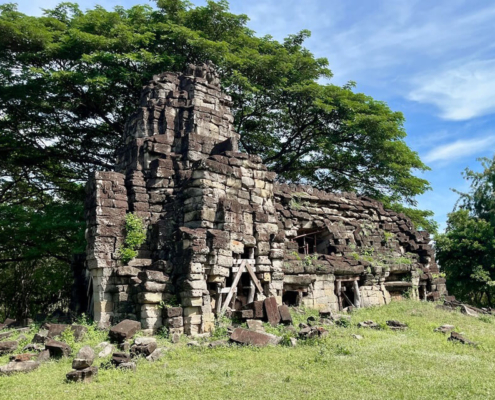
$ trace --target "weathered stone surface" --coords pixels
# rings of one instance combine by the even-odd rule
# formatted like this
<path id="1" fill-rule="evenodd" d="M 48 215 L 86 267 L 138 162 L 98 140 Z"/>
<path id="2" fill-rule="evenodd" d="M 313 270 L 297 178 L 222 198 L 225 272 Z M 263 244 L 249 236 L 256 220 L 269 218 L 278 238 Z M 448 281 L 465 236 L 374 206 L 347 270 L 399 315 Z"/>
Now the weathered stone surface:
<path id="1" fill-rule="evenodd" d="M 50 358 L 50 351 L 48 350 L 42 350 L 38 355 L 36 361 L 41 362 L 45 362 L 49 360 Z"/>
<path id="2" fill-rule="evenodd" d="M 14 373 L 23 372 L 29 372 L 34 370 L 40 366 L 40 363 L 35 361 L 25 361 L 17 362 L 13 361 L 15 362 L 10 362 L 9 364 L 2 366 L 0 366 L 0 376 L 3 375 L 10 375 Z"/>
<path id="3" fill-rule="evenodd" d="M 286 305 L 282 305 L 278 307 L 280 315 L 281 321 L 283 324 L 288 325 L 292 324 L 292 317 L 290 313 L 289 307 Z"/>
<path id="4" fill-rule="evenodd" d="M 376 329 L 380 329 L 380 325 L 370 320 L 366 320 L 368 321 L 365 321 L 358 323 L 358 327 L 361 328 L 367 328 Z"/>
<path id="5" fill-rule="evenodd" d="M 126 370 L 134 372 L 136 371 L 136 363 L 132 362 L 126 362 L 118 365 L 118 368 L 124 370 Z"/>
<path id="6" fill-rule="evenodd" d="M 146 357 L 146 360 L 152 362 L 159 360 L 165 353 L 166 351 L 166 349 L 162 348 L 156 348 L 151 354 Z"/>
<path id="7" fill-rule="evenodd" d="M 277 326 L 280 322 L 280 314 L 278 308 L 277 302 L 275 297 L 269 297 L 264 300 L 264 307 L 266 315 L 266 317 L 268 321 L 272 326 Z"/>
<path id="8" fill-rule="evenodd" d="M 109 343 L 104 342 L 97 346 L 98 347 L 103 349 L 98 353 L 98 357 L 100 358 L 104 358 L 109 356 L 113 352 L 114 348 L 114 346 L 113 345 Z"/>
<path id="9" fill-rule="evenodd" d="M 133 345 L 130 350 L 132 355 L 135 356 L 142 355 L 146 357 L 152 354 L 157 348 L 157 343 L 155 338 L 151 337 L 142 337 L 136 339 Z"/>
<path id="10" fill-rule="evenodd" d="M 59 357 L 68 357 L 71 353 L 72 349 L 69 345 L 63 342 L 57 341 L 52 339 L 48 339 L 45 343 L 45 348 L 49 351 L 50 355 L 50 357 L 58 358 Z"/>
<path id="11" fill-rule="evenodd" d="M 74 370 L 66 374 L 66 378 L 68 381 L 79 382 L 83 382 L 88 383 L 92 381 L 93 379 L 97 377 L 98 372 L 98 368 L 94 366 L 83 369 L 75 370 Z"/>
<path id="12" fill-rule="evenodd" d="M 227 340 L 218 340 L 208 343 L 207 346 L 208 348 L 212 348 L 228 346 L 229 345 L 229 341 Z"/>
<path id="13" fill-rule="evenodd" d="M 128 319 L 122 321 L 118 324 L 110 329 L 109 335 L 111 339 L 118 342 L 122 342 L 133 337 L 141 328 L 141 323 L 137 321 L 129 320 Z"/>
<path id="14" fill-rule="evenodd" d="M 281 339 L 277 336 L 265 333 L 257 332 L 241 328 L 236 328 L 230 337 L 230 340 L 234 342 L 246 345 L 250 345 L 260 347 L 262 347 L 270 344 L 275 345 L 279 343 Z"/>
<path id="15" fill-rule="evenodd" d="M 466 338 L 462 335 L 461 334 L 454 331 L 452 331 L 450 336 L 448 339 L 448 341 L 452 341 L 456 343 L 460 343 L 462 344 L 476 346 L 476 343 L 473 342 Z"/>
<path id="16" fill-rule="evenodd" d="M 182 317 L 183 310 L 182 307 L 167 307 L 165 308 L 164 309 L 164 314 L 166 318 Z"/>
<path id="17" fill-rule="evenodd" d="M 407 324 L 401 322 L 396 320 L 389 320 L 387 321 L 386 322 L 387 326 L 392 330 L 406 330 L 407 328 Z"/>
<path id="18" fill-rule="evenodd" d="M 18 346 L 18 342 L 16 341 L 2 341 L 4 342 L 0 342 L 0 355 L 2 355 L 7 354 L 16 350 Z"/>
<path id="19" fill-rule="evenodd" d="M 95 357 L 95 353 L 93 349 L 89 346 L 85 346 L 79 350 L 77 354 L 72 363 L 72 368 L 77 370 L 89 368 L 93 363 Z"/>
<path id="20" fill-rule="evenodd" d="M 34 343 L 30 343 L 23 348 L 23 351 L 33 352 L 41 352 L 43 349 L 44 351 L 44 346 L 39 344 Z"/>
<path id="21" fill-rule="evenodd" d="M 13 361 L 17 362 L 28 361 L 35 359 L 37 356 L 37 354 L 26 353 L 22 353 L 24 354 L 13 355 L 9 357 L 9 361 Z"/>
<path id="22" fill-rule="evenodd" d="M 119 366 L 119 365 L 123 363 L 127 363 L 131 362 L 131 356 L 129 353 L 121 352 L 117 352 L 113 353 L 111 361 L 113 365 Z"/>
<path id="23" fill-rule="evenodd" d="M 48 338 L 48 332 L 50 332 L 46 329 L 40 329 L 34 336 L 32 342 L 33 343 L 35 343 L 44 344 L 45 342 Z"/>
<path id="24" fill-rule="evenodd" d="M 246 322 L 248 327 L 248 329 L 259 332 L 263 332 L 265 331 L 261 320 L 248 319 Z"/>
<path id="25" fill-rule="evenodd" d="M 445 324 L 439 327 L 434 330 L 436 332 L 448 333 L 454 330 L 455 328 L 455 326 L 453 325 Z"/>
<path id="26" fill-rule="evenodd" d="M 2 340 L 6 339 L 10 337 L 14 334 L 14 331 L 9 331 L 5 332 L 0 332 L 0 340 Z"/>

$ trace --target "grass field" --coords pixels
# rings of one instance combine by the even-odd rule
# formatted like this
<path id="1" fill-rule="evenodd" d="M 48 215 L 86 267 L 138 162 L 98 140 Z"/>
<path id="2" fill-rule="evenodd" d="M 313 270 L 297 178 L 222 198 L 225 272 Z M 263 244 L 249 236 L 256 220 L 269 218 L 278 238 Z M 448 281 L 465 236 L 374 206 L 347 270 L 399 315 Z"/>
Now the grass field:
<path id="1" fill-rule="evenodd" d="M 329 327 L 330 335 L 324 339 L 305 343 L 300 341 L 295 348 L 282 346 L 262 348 L 237 347 L 215 348 L 189 348 L 183 343 L 173 346 L 165 339 L 160 340 L 171 349 L 161 360 L 151 364 L 144 359 L 138 360 L 136 373 L 100 368 L 97 380 L 90 384 L 65 383 L 65 374 L 71 370 L 71 358 L 48 362 L 32 373 L 0 377 L 0 399 L 241 399 L 495 399 L 495 317 L 475 318 L 434 308 L 436 304 L 402 301 L 379 308 L 359 310 L 352 314 L 351 327 Z M 402 333 L 386 329 L 378 331 L 357 328 L 357 323 L 367 319 L 383 324 L 388 319 L 397 319 L 408 324 L 410 328 Z M 480 345 L 475 347 L 447 342 L 447 335 L 432 331 L 438 326 L 446 323 L 456 325 L 456 330 Z M 76 350 L 86 344 L 95 345 L 106 338 L 103 333 L 91 329 L 86 341 L 75 345 Z M 0 364 L 5 364 L 9 358 L 4 355 L 0 360 Z M 306 315 L 295 314 L 296 320 L 301 321 Z M 356 340 L 352 334 L 364 336 L 363 340 Z M 98 367 L 103 360 L 99 359 L 95 363 Z"/>

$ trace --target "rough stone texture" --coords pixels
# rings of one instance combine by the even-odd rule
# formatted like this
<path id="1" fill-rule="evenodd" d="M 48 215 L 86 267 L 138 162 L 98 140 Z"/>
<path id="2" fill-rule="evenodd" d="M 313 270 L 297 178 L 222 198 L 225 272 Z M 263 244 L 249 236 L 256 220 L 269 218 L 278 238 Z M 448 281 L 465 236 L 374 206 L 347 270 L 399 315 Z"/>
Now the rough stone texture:
<path id="1" fill-rule="evenodd" d="M 68 345 L 66 343 L 50 339 L 48 339 L 45 343 L 45 348 L 49 351 L 50 355 L 50 357 L 58 358 L 59 357 L 68 357 L 71 353 L 71 347 Z"/>
<path id="2" fill-rule="evenodd" d="M 89 346 L 84 346 L 84 347 L 80 349 L 73 361 L 72 364 L 72 368 L 77 370 L 89 368 L 93 363 L 95 357 L 95 353 L 93 349 Z"/>
<path id="3" fill-rule="evenodd" d="M 264 329 L 262 321 L 258 320 L 251 319 L 246 321 L 247 325 L 249 330 L 251 330 L 259 332 L 264 332 Z"/>
<path id="4" fill-rule="evenodd" d="M 469 345 L 476 346 L 476 343 L 473 342 L 466 338 L 462 335 L 459 333 L 452 331 L 450 336 L 448 339 L 448 341 L 452 341 L 456 343 L 459 343 Z"/>
<path id="5" fill-rule="evenodd" d="M 273 297 L 277 304 L 297 305 L 333 311 L 386 304 L 408 291 L 413 298 L 437 300 L 447 293 L 444 278 L 433 278 L 439 272 L 428 233 L 415 230 L 407 216 L 384 209 L 382 203 L 351 193 L 328 193 L 308 186 L 277 184 L 275 173 L 269 172 L 260 157 L 238 152 L 239 135 L 234 131 L 231 98 L 221 91 L 218 75 L 210 63 L 199 66 L 190 65 L 185 73 L 164 73 L 156 76 L 143 88 L 138 110 L 128 117 L 121 148 L 117 149 L 115 172 L 95 172 L 87 184 L 86 217 L 87 267 L 92 279 L 93 315 L 101 328 L 124 319 L 140 320 L 142 332 L 153 333 L 165 326 L 173 337 L 181 334 L 202 335 L 214 329 L 214 315 L 219 311 L 239 267 L 238 259 L 247 259 L 258 284 L 254 288 L 245 270 L 229 306 L 236 310 L 253 310 L 253 318 L 264 318 L 263 309 L 259 306 L 266 297 Z M 131 212 L 142 218 L 147 228 L 147 240 L 139 250 L 137 258 L 125 265 L 119 260 L 118 249 L 124 241 L 125 214 Z M 173 298 L 179 300 L 181 307 L 161 308 L 160 302 L 171 303 Z"/>
<path id="6" fill-rule="evenodd" d="M 455 328 L 455 326 L 453 325 L 445 324 L 439 327 L 434 330 L 436 332 L 448 333 L 454 330 Z"/>
<path id="7" fill-rule="evenodd" d="M 134 372 L 136 371 L 136 363 L 132 362 L 126 362 L 118 365 L 118 369 L 119 368 L 123 370 L 126 370 Z"/>
<path id="8" fill-rule="evenodd" d="M 117 353 L 113 353 L 111 361 L 113 365 L 118 366 L 123 363 L 127 363 L 131 362 L 131 355 L 127 353 L 123 352 L 115 352 Z"/>
<path id="9" fill-rule="evenodd" d="M 292 324 L 292 319 L 289 308 L 287 305 L 282 305 L 278 307 L 281 321 L 283 324 L 288 325 Z"/>
<path id="10" fill-rule="evenodd" d="M 78 370 L 74 370 L 66 374 L 66 377 L 68 381 L 89 383 L 90 382 L 97 376 L 98 372 L 98 368 L 94 366 Z"/>
<path id="11" fill-rule="evenodd" d="M 8 375 L 19 372 L 29 372 L 34 370 L 40 366 L 40 363 L 35 361 L 22 361 L 18 362 L 14 361 L 15 362 L 10 362 L 9 364 L 2 366 L 0 366 L 0 376 L 3 375 Z"/>
<path id="12" fill-rule="evenodd" d="M 146 357 L 152 354 L 157 348 L 157 343 L 155 338 L 149 337 L 136 338 L 134 345 L 130 349 L 132 355 L 135 356 L 142 355 Z"/>
<path id="13" fill-rule="evenodd" d="M 156 348 L 151 354 L 146 357 L 146 360 L 152 362 L 159 360 L 165 353 L 166 349 L 162 348 Z"/>
<path id="14" fill-rule="evenodd" d="M 272 297 L 270 297 L 264 300 L 264 307 L 266 315 L 266 317 L 269 323 L 273 326 L 275 326 L 279 324 L 281 318 L 277 303 L 276 298 Z"/>
<path id="15" fill-rule="evenodd" d="M 386 322 L 387 326 L 392 330 L 406 330 L 407 328 L 407 324 L 401 322 L 396 320 L 389 320 L 387 321 Z"/>
<path id="16" fill-rule="evenodd" d="M 107 343 L 106 342 L 104 346 L 102 346 L 102 350 L 98 353 L 98 357 L 100 358 L 104 358 L 108 356 L 113 352 L 114 348 L 115 347 L 111 344 Z"/>
<path id="17" fill-rule="evenodd" d="M 0 356 L 6 354 L 7 354 L 16 350 L 18 346 L 18 342 L 16 341 L 2 341 L 4 342 L 0 342 Z"/>
<path id="18" fill-rule="evenodd" d="M 265 333 L 257 332 L 241 328 L 236 328 L 231 335 L 230 340 L 237 343 L 254 346 L 261 347 L 271 344 L 275 345 L 279 343 L 281 339 L 277 336 Z"/>
<path id="19" fill-rule="evenodd" d="M 41 362 L 45 362 L 49 360 L 50 358 L 50 351 L 48 350 L 42 350 L 38 355 L 36 361 Z"/>
<path id="20" fill-rule="evenodd" d="M 120 343 L 124 341 L 133 337 L 141 328 L 141 323 L 137 321 L 128 320 L 124 320 L 115 326 L 110 330 L 109 335 L 111 339 Z"/>

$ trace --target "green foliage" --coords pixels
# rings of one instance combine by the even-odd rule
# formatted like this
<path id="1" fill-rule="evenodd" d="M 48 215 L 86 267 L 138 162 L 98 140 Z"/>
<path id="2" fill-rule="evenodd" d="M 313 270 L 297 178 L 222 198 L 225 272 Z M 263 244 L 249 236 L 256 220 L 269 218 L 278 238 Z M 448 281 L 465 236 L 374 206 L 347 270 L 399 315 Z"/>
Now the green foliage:
<path id="1" fill-rule="evenodd" d="M 169 297 L 167 301 L 160 301 L 159 305 L 158 307 L 162 309 L 165 308 L 169 308 L 176 307 L 180 306 L 180 303 L 175 295 L 173 295 Z"/>
<path id="2" fill-rule="evenodd" d="M 84 249 L 84 221 L 82 202 L 49 202 L 40 209 L 27 205 L 0 205 L 0 320 L 7 316 L 20 318 L 38 313 L 48 313 L 56 307 L 64 309 L 68 305 L 72 281 L 71 261 L 74 253 L 81 253 Z"/>
<path id="3" fill-rule="evenodd" d="M 387 243 L 395 237 L 395 234 L 391 232 L 385 231 L 383 231 L 384 239 L 385 242 Z"/>
<path id="4" fill-rule="evenodd" d="M 317 261 L 319 256 L 317 253 L 313 253 L 315 254 L 309 254 L 305 256 L 303 261 L 304 265 L 308 266 L 312 266 L 314 261 Z"/>
<path id="5" fill-rule="evenodd" d="M 467 168 L 463 176 L 472 184 L 469 193 L 456 192 L 460 195 L 459 203 L 460 207 L 449 214 L 445 233 L 436 236 L 436 248 L 437 258 L 446 276 L 449 291 L 460 299 L 482 306 L 486 305 L 493 306 L 495 291 L 495 159 L 482 158 L 481 160 L 482 171 L 478 173 Z"/>
<path id="6" fill-rule="evenodd" d="M 124 264 L 126 264 L 138 255 L 137 250 L 145 242 L 146 238 L 146 229 L 141 218 L 132 213 L 127 213 L 125 220 L 125 231 L 126 231 L 124 243 L 119 249 L 119 254 Z"/>

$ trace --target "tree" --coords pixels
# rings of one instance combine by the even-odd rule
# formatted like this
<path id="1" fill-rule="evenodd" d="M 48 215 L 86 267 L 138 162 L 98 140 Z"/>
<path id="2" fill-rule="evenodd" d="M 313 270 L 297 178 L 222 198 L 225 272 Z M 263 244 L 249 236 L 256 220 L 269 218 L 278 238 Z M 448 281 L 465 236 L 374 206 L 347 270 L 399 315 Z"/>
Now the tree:
<path id="1" fill-rule="evenodd" d="M 165 71 L 183 71 L 188 63 L 201 63 L 211 59 L 218 67 L 225 90 L 232 95 L 236 129 L 241 135 L 241 149 L 260 155 L 266 164 L 285 182 L 305 182 L 331 191 L 353 191 L 382 200 L 414 217 L 418 226 L 429 227 L 428 215 L 414 209 L 416 196 L 429 189 L 429 183 L 414 174 L 427 168 L 405 142 L 404 118 L 401 113 L 392 111 L 385 103 L 354 91 L 352 82 L 342 87 L 318 82 L 332 77 L 326 58 L 317 58 L 302 45 L 310 33 L 304 30 L 279 42 L 269 36 L 259 37 L 246 26 L 248 16 L 231 14 L 226 1 L 207 1 L 206 6 L 194 7 L 182 0 L 157 0 L 155 8 L 145 5 L 107 10 L 99 6 L 83 12 L 75 3 L 62 3 L 37 18 L 19 13 L 14 4 L 0 5 L 0 203 L 6 206 L 21 206 L 32 212 L 41 212 L 50 204 L 67 205 L 83 201 L 80 186 L 93 170 L 112 170 L 116 151 L 121 142 L 126 118 L 136 109 L 141 89 L 155 74 Z"/>
<path id="2" fill-rule="evenodd" d="M 460 193 L 459 208 L 449 214 L 446 232 L 436 236 L 436 246 L 437 258 L 443 270 L 446 274 L 449 291 L 461 299 L 483 306 L 484 305 L 493 306 L 495 299 L 495 177 L 495 158 L 491 160 L 484 157 L 481 161 L 483 168 L 483 172 L 475 172 L 467 168 L 463 176 L 472 183 L 470 193 Z"/>

